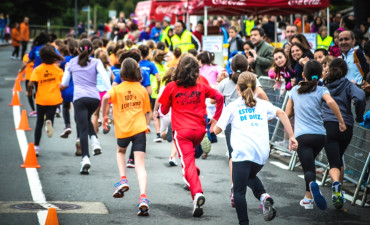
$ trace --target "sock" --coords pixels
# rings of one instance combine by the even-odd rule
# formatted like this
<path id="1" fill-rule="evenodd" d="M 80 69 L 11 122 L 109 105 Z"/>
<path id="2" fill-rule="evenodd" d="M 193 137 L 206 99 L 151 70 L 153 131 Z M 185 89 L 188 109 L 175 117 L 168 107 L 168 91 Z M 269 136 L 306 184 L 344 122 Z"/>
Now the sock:
<path id="1" fill-rule="evenodd" d="M 127 179 L 126 176 L 121 176 L 121 180 L 123 180 Z"/>
<path id="2" fill-rule="evenodd" d="M 141 194 L 140 197 L 140 199 L 145 198 L 146 200 L 147 196 L 146 194 Z"/>
<path id="3" fill-rule="evenodd" d="M 335 187 L 335 192 L 338 192 L 339 190 L 338 191 L 340 183 L 339 181 L 335 181 L 334 183 L 333 181 L 332 187 Z"/>
<path id="4" fill-rule="evenodd" d="M 95 135 L 91 135 L 90 139 L 92 143 L 94 143 L 98 141 L 96 136 Z"/>
<path id="5" fill-rule="evenodd" d="M 270 195 L 266 193 L 265 193 L 261 195 L 260 200 L 262 203 L 265 198 L 266 197 L 270 197 Z"/>
<path id="6" fill-rule="evenodd" d="M 160 138 L 160 133 L 156 133 L 157 137 Z"/>

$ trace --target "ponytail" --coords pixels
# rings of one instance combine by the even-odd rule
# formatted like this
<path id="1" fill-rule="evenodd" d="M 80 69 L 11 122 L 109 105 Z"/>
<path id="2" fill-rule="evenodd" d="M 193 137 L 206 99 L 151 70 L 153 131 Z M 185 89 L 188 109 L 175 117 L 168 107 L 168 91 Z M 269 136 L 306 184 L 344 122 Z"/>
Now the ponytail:
<path id="1" fill-rule="evenodd" d="M 82 67 L 87 66 L 88 62 L 90 62 L 90 55 L 93 49 L 93 47 L 91 41 L 88 39 L 82 39 L 79 45 L 79 50 L 80 52 L 78 60 L 78 64 Z"/>
<path id="2" fill-rule="evenodd" d="M 318 82 L 322 74 L 323 69 L 321 64 L 318 61 L 314 60 L 309 60 L 304 67 L 304 69 L 303 73 L 305 77 L 306 80 L 299 83 L 300 87 L 298 89 L 298 94 L 310 93 L 311 92 L 315 91 L 318 84 Z"/>
<path id="3" fill-rule="evenodd" d="M 232 59 L 231 66 L 231 68 L 233 72 L 230 78 L 235 84 L 238 82 L 238 79 L 241 73 L 247 71 L 248 67 L 248 61 L 247 59 L 244 55 L 240 54 L 236 54 Z"/>
<path id="4" fill-rule="evenodd" d="M 240 74 L 237 84 L 242 95 L 243 100 L 244 99 L 246 106 L 251 107 L 251 108 L 256 106 L 256 100 L 254 97 L 254 93 L 256 86 L 256 77 L 253 73 L 247 72 L 242 72 L 244 73 Z"/>

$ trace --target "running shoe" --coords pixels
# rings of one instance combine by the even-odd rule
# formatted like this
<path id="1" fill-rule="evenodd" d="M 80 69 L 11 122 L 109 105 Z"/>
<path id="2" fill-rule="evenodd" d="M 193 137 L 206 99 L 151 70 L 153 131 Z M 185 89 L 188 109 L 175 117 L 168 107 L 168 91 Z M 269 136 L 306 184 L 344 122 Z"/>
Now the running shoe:
<path id="1" fill-rule="evenodd" d="M 162 138 L 158 136 L 159 137 L 156 137 L 153 141 L 153 142 L 158 143 L 160 143 L 164 140 Z"/>
<path id="2" fill-rule="evenodd" d="M 30 111 L 29 114 L 30 117 L 37 117 L 37 112 L 35 111 Z"/>
<path id="3" fill-rule="evenodd" d="M 127 163 L 127 168 L 135 168 L 134 160 L 133 159 L 129 159 Z"/>
<path id="4" fill-rule="evenodd" d="M 91 166 L 91 164 L 88 156 L 84 156 L 82 159 L 81 164 L 80 174 L 88 175 L 89 174 L 89 170 Z"/>
<path id="5" fill-rule="evenodd" d="M 313 200 L 307 199 L 308 198 L 304 198 L 300 201 L 300 205 L 306 209 L 312 209 L 314 208 L 314 204 Z"/>
<path id="6" fill-rule="evenodd" d="M 58 107 L 56 110 L 56 117 L 59 118 L 61 117 L 60 113 L 60 109 Z"/>
<path id="7" fill-rule="evenodd" d="M 53 129 L 51 120 L 46 120 L 45 124 L 47 125 L 45 127 L 46 133 L 49 138 L 52 137 L 53 133 Z"/>
<path id="8" fill-rule="evenodd" d="M 69 134 L 71 134 L 72 130 L 70 127 L 66 127 L 60 135 L 61 138 L 68 138 Z"/>
<path id="9" fill-rule="evenodd" d="M 124 192 L 128 191 L 129 189 L 128 181 L 127 179 L 123 179 L 121 180 L 114 185 L 115 188 L 116 186 L 115 192 L 114 190 L 113 197 L 116 198 L 120 198 L 124 197 Z"/>
<path id="10" fill-rule="evenodd" d="M 193 213 L 193 217 L 201 217 L 203 214 L 203 210 L 202 206 L 203 206 L 205 202 L 205 198 L 203 194 L 201 193 L 197 193 L 194 197 L 194 203 L 193 201 L 194 206 Z"/>
<path id="11" fill-rule="evenodd" d="M 172 166 L 177 166 L 178 165 L 177 161 L 175 157 L 170 157 L 169 160 L 169 165 Z"/>
<path id="12" fill-rule="evenodd" d="M 171 123 L 168 127 L 166 135 L 166 139 L 168 142 L 172 142 L 173 139 L 172 134 L 172 128 Z"/>
<path id="13" fill-rule="evenodd" d="M 137 215 L 140 216 L 149 216 L 149 200 L 146 198 L 141 198 L 138 205 L 137 204 L 138 208 L 138 212 Z"/>
<path id="14" fill-rule="evenodd" d="M 232 208 L 235 208 L 234 196 L 233 191 L 233 185 L 231 185 L 230 198 Z"/>
<path id="15" fill-rule="evenodd" d="M 342 190 L 340 182 L 337 181 L 332 184 L 332 200 L 333 206 L 337 209 L 341 209 L 343 207 L 344 203 L 344 197 L 342 191 Z"/>
<path id="16" fill-rule="evenodd" d="M 111 128 L 112 127 L 108 124 L 106 125 L 107 127 L 107 129 L 103 129 L 103 134 L 108 134 Z"/>
<path id="17" fill-rule="evenodd" d="M 40 156 L 39 155 L 40 148 L 38 146 L 34 146 L 36 157 Z"/>
<path id="18" fill-rule="evenodd" d="M 102 153 L 101 147 L 99 142 L 96 140 L 97 141 L 92 141 L 91 146 L 93 150 L 94 154 L 93 154 L 94 156 L 98 155 Z"/>
<path id="19" fill-rule="evenodd" d="M 272 196 L 267 195 L 261 202 L 263 212 L 264 220 L 266 221 L 270 221 L 274 219 L 276 215 L 276 211 L 273 205 L 274 203 L 272 198 L 270 197 Z"/>
<path id="20" fill-rule="evenodd" d="M 80 143 L 80 139 L 77 139 L 75 144 L 76 148 L 75 153 L 76 156 L 82 156 L 82 151 Z"/>
<path id="21" fill-rule="evenodd" d="M 327 208 L 326 200 L 325 199 L 320 190 L 319 185 L 315 182 L 317 181 L 314 181 L 310 183 L 310 187 L 311 195 L 313 196 L 314 202 L 319 209 L 324 210 Z"/>

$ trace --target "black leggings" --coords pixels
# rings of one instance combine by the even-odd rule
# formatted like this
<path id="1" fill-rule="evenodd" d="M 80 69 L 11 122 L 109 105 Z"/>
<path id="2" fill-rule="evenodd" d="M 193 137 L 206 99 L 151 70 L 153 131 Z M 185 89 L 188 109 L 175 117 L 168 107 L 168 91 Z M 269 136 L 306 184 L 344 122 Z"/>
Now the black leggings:
<path id="1" fill-rule="evenodd" d="M 337 168 L 340 170 L 343 165 L 342 156 L 343 156 L 345 151 L 350 143 L 353 135 L 353 127 L 347 125 L 347 129 L 343 132 L 342 133 L 339 129 L 339 123 L 337 122 L 330 122 L 328 121 L 323 123 L 326 129 L 327 137 L 326 143 L 325 146 L 325 151 L 329 162 L 330 168 Z"/>
<path id="2" fill-rule="evenodd" d="M 14 49 L 12 53 L 12 56 L 14 56 L 18 57 L 19 55 L 19 46 L 14 46 Z"/>
<path id="3" fill-rule="evenodd" d="M 65 123 L 65 126 L 66 128 L 71 126 L 70 118 L 70 114 L 71 102 L 67 101 L 63 101 L 62 106 L 63 106 L 62 109 L 63 118 Z"/>
<path id="4" fill-rule="evenodd" d="M 35 94 L 30 95 L 32 96 L 26 96 L 28 97 L 28 101 L 33 112 L 34 110 L 35 112 L 34 100 L 33 100 L 35 96 Z M 29 80 L 25 80 L 25 84 L 26 90 L 28 90 L 28 86 Z M 34 86 L 36 90 L 34 93 L 37 92 L 37 84 L 36 82 Z"/>
<path id="5" fill-rule="evenodd" d="M 259 200 L 261 195 L 266 192 L 260 180 L 257 176 L 257 173 L 261 170 L 263 166 L 253 162 L 249 161 L 243 161 L 241 162 L 233 162 L 233 169 L 232 173 L 233 185 L 234 198 L 235 206 L 237 214 L 239 220 L 239 224 L 249 224 L 249 220 L 248 218 L 246 196 L 247 186 L 251 188 L 255 197 Z"/>
<path id="6" fill-rule="evenodd" d="M 313 134 L 305 134 L 296 138 L 298 142 L 298 147 L 297 151 L 304 173 L 304 175 L 306 183 L 306 191 L 310 191 L 309 186 L 310 182 L 314 181 L 316 180 L 315 159 L 316 157 L 320 152 L 324 146 L 325 145 L 326 137 L 325 135 Z"/>
<path id="7" fill-rule="evenodd" d="M 27 51 L 27 47 L 28 43 L 27 41 L 22 41 L 21 44 L 22 46 L 21 59 L 23 59 L 23 57 L 26 51 Z"/>
<path id="8" fill-rule="evenodd" d="M 39 146 L 42 132 L 42 128 L 44 123 L 44 117 L 46 117 L 46 120 L 51 120 L 51 121 L 53 125 L 53 122 L 56 110 L 56 105 L 52 106 L 44 106 L 36 104 L 37 110 L 37 118 L 35 131 L 34 136 L 34 141 L 36 146 Z"/>
<path id="9" fill-rule="evenodd" d="M 88 137 L 89 136 L 96 135 L 93 125 L 91 121 L 91 117 L 99 105 L 100 101 L 99 99 L 85 97 L 74 101 L 73 106 L 74 104 L 75 120 L 77 124 L 81 147 L 82 153 L 82 157 L 87 156 L 89 156 Z"/>

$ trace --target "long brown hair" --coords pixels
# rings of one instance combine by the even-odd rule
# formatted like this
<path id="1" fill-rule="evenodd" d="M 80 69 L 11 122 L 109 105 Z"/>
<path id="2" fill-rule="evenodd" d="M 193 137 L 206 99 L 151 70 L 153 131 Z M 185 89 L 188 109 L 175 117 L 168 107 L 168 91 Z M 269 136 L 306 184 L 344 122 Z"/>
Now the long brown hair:
<path id="1" fill-rule="evenodd" d="M 278 67 L 276 64 L 274 59 L 273 58 L 273 63 L 271 67 L 271 69 L 273 69 L 276 75 L 275 74 L 275 79 L 279 79 L 280 73 L 282 70 L 283 72 L 285 68 L 288 64 L 288 59 L 286 55 L 285 54 L 284 50 L 281 48 L 275 48 L 272 54 L 274 58 L 274 55 L 278 53 L 282 53 L 285 58 L 286 58 L 286 62 L 283 67 Z"/>
<path id="2" fill-rule="evenodd" d="M 256 77 L 253 73 L 249 72 L 245 72 L 241 73 L 238 79 L 237 86 L 238 84 L 239 89 L 242 94 L 242 98 L 244 99 L 245 103 L 248 107 L 252 107 L 256 106 L 256 100 L 254 97 L 254 93 L 256 86 Z"/>
<path id="3" fill-rule="evenodd" d="M 90 62 L 90 55 L 93 50 L 93 46 L 91 41 L 88 39 L 82 39 L 79 44 L 79 50 L 80 52 L 78 60 L 78 64 L 82 67 L 87 66 L 88 62 Z"/>
<path id="4" fill-rule="evenodd" d="M 230 78 L 235 84 L 237 83 L 239 76 L 241 73 L 247 71 L 248 67 L 248 61 L 246 56 L 241 54 L 237 54 L 232 58 L 231 67 L 231 68 L 233 72 Z"/>
<path id="5" fill-rule="evenodd" d="M 185 56 L 180 58 L 178 65 L 175 71 L 174 80 L 177 84 L 178 86 L 182 86 L 186 88 L 186 87 L 195 86 L 199 75 L 199 65 L 195 57 L 188 55 Z"/>
<path id="6" fill-rule="evenodd" d="M 315 60 L 310 60 L 305 64 L 303 72 L 306 80 L 304 81 L 299 82 L 300 87 L 297 89 L 298 94 L 310 93 L 316 90 L 318 83 L 318 82 L 322 75 L 322 71 L 323 69 L 321 63 Z"/>

